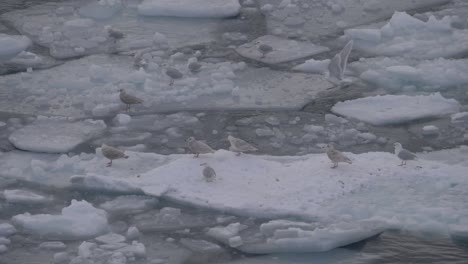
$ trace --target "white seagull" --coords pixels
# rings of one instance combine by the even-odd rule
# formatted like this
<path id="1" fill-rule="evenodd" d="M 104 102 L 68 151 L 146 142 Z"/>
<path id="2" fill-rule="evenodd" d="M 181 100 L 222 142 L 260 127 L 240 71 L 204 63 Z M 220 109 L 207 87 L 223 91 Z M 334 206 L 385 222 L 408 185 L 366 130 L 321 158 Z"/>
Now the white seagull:
<path id="1" fill-rule="evenodd" d="M 332 145 L 331 143 L 327 145 L 326 151 L 328 158 L 332 161 L 333 165 L 331 168 L 335 168 L 338 167 L 338 163 L 341 162 L 352 164 L 352 162 L 349 158 L 339 151 L 334 148 L 333 143 Z"/>
<path id="2" fill-rule="evenodd" d="M 395 155 L 402 161 L 400 165 L 398 166 L 401 166 L 406 165 L 406 161 L 410 160 L 414 160 L 417 159 L 417 156 L 413 153 L 403 148 L 401 144 L 397 142 L 395 144 L 394 142 L 395 151 Z"/>

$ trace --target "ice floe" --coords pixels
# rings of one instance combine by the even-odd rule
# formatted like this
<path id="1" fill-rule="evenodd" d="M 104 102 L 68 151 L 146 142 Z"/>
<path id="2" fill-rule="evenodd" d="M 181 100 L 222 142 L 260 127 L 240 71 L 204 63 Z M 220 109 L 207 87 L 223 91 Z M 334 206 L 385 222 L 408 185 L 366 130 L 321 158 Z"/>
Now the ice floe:
<path id="1" fill-rule="evenodd" d="M 269 64 L 277 64 L 295 60 L 329 51 L 329 48 L 313 44 L 309 42 L 286 39 L 270 35 L 265 35 L 240 46 L 235 50 L 242 56 Z M 263 44 L 271 46 L 272 50 L 265 55 L 259 50 L 259 46 Z"/>
<path id="2" fill-rule="evenodd" d="M 100 209 L 95 209 L 92 205 L 85 201 L 80 201 L 72 200 L 71 205 L 62 209 L 61 215 L 42 214 L 32 215 L 28 213 L 17 215 L 12 218 L 12 222 L 25 233 L 37 236 L 42 238 L 49 239 L 74 240 L 91 238 L 102 234 L 108 231 L 107 213 Z"/>
<path id="3" fill-rule="evenodd" d="M 408 95 L 388 95 L 368 97 L 361 98 L 338 103 L 332 108 L 332 112 L 344 116 L 353 118 L 375 125 L 385 125 L 406 123 L 415 120 L 426 118 L 436 118 L 458 112 L 460 108 L 460 104 L 454 99 L 447 99 L 438 93 L 430 95 L 406 96 Z"/>
<path id="4" fill-rule="evenodd" d="M 413 17 L 404 12 L 396 12 L 389 21 L 389 22 L 380 29 L 349 29 L 345 31 L 345 36 L 355 41 L 355 48 L 371 56 L 399 56 L 422 59 L 430 59 L 442 57 L 448 58 L 466 54 L 468 50 L 464 44 L 468 39 L 468 30 L 453 28 L 451 24 L 451 18 L 447 16 L 439 20 L 434 17 L 429 17 L 428 21 L 426 22 Z"/>
<path id="5" fill-rule="evenodd" d="M 17 36 L 4 34 L 0 33 L 0 62 L 5 61 L 6 61 L 13 58 L 20 53 L 30 46 L 31 43 L 30 39 L 24 36 Z"/>
<path id="6" fill-rule="evenodd" d="M 448 224 L 463 224 L 467 211 L 461 209 L 467 202 L 465 167 L 421 159 L 410 163 L 405 167 L 398 166 L 399 161 L 392 153 L 372 152 L 357 155 L 346 153 L 353 161 L 352 165 L 345 164 L 335 169 L 330 168 L 330 163 L 325 154 L 280 157 L 245 155 L 239 157 L 231 152 L 220 150 L 213 154 L 207 154 L 195 160 L 192 155 L 162 155 L 128 152 L 130 158 L 118 167 L 106 168 L 103 156 L 93 155 L 85 159 L 63 156 L 56 162 L 51 162 L 46 171 L 46 175 L 69 179 L 73 174 L 72 182 L 91 180 L 88 185 L 80 186 L 85 190 L 112 191 L 116 192 L 143 191 L 148 195 L 156 196 L 180 203 L 247 216 L 273 218 L 284 218 L 295 217 L 317 225 L 316 234 L 308 238 L 311 242 L 320 237 L 324 244 L 310 244 L 317 248 L 328 248 L 371 235 L 370 229 L 363 229 L 363 220 L 376 223 L 377 230 L 384 230 L 388 228 L 406 230 L 412 232 L 433 232 L 446 235 Z M 178 229 L 195 222 L 193 218 L 179 223 L 184 216 L 171 209 L 165 209 L 156 216 L 160 221 L 154 222 L 155 215 L 151 213 L 134 220 L 138 228 L 167 228 L 167 219 L 173 219 L 175 215 L 181 215 L 176 222 L 169 220 Z M 217 172 L 218 180 L 208 184 L 203 178 L 200 165 L 207 161 Z M 239 234 L 227 241 L 238 248 L 247 242 Z M 14 218 L 14 223 L 20 227 L 18 220 L 27 219 L 32 226 L 36 216 L 20 215 Z M 18 176 L 35 179 L 30 170 L 22 169 Z M 64 216 L 37 216 L 48 223 L 56 218 L 68 218 Z M 4 163 L 0 167 L 10 175 L 12 163 Z M 9 156 L 18 153 L 6 153 L 1 156 L 10 161 Z M 277 237 L 290 234 L 286 232 L 278 232 Z M 106 176 L 89 175 L 93 172 Z M 97 216 L 95 209 L 89 215 Z M 308 231 L 306 227 L 293 227 Z M 42 184 L 49 184 L 45 178 Z M 270 250 L 280 250 L 279 246 Z M 206 226 L 206 219 L 201 221 Z M 40 230 L 33 229 L 34 233 Z"/>
<path id="7" fill-rule="evenodd" d="M 422 60 L 422 61 L 400 58 L 391 58 L 380 57 L 376 58 L 362 59 L 351 64 L 349 68 L 357 74 L 361 79 L 367 83 L 393 91 L 399 91 L 407 89 L 430 91 L 439 91 L 444 90 L 468 83 L 468 78 L 465 73 L 468 69 L 468 60 L 464 59 L 446 59 L 440 58 L 432 60 Z"/>
<path id="8" fill-rule="evenodd" d="M 106 127 L 105 123 L 99 120 L 69 121 L 65 118 L 53 117 L 39 117 L 35 122 L 15 131 L 10 135 L 9 139 L 12 144 L 19 149 L 36 152 L 57 153 L 66 153 L 85 141 L 94 137 L 103 132 Z"/>
<path id="9" fill-rule="evenodd" d="M 239 14 L 240 8 L 239 0 L 144 0 L 138 7 L 138 11 L 140 15 L 149 16 L 164 16 L 185 17 L 208 18 L 216 18 L 233 17 Z"/>

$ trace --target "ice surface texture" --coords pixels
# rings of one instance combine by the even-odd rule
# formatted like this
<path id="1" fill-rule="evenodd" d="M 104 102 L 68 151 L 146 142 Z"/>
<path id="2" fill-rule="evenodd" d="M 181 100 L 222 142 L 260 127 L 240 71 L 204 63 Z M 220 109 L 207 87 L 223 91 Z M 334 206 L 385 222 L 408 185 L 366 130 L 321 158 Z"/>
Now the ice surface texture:
<path id="1" fill-rule="evenodd" d="M 16 36 L 4 34 L 0 33 L 0 62 L 8 60 L 13 58 L 21 52 L 25 50 L 31 43 L 31 42 L 28 37 L 22 36 Z"/>
<path id="2" fill-rule="evenodd" d="M 233 17 L 239 14 L 240 5 L 238 0 L 144 0 L 138 7 L 139 14 L 146 16 L 166 16 L 183 17 L 206 18 L 214 18 Z"/>

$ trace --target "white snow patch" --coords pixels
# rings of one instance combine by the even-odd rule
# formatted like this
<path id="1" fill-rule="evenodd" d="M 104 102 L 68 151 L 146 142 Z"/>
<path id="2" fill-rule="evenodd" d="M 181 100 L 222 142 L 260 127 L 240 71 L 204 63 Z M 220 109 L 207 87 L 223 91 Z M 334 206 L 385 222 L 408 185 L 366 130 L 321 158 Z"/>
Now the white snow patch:
<path id="1" fill-rule="evenodd" d="M 74 240 L 91 238 L 104 233 L 109 229 L 106 212 L 102 210 L 94 208 L 92 205 L 85 201 L 80 201 L 72 200 L 71 205 L 62 209 L 62 213 L 59 215 L 41 214 L 35 215 L 31 215 L 28 213 L 17 215 L 12 218 L 14 225 L 23 230 L 23 232 L 43 238 L 48 239 Z"/>
<path id="2" fill-rule="evenodd" d="M 437 93 L 430 95 L 411 96 L 401 95 L 387 95 L 361 98 L 338 103 L 332 108 L 332 112 L 347 117 L 353 118 L 375 125 L 384 125 L 404 123 L 414 120 L 425 118 L 434 118 L 458 112 L 461 105 L 455 99 L 446 99 Z"/>
<path id="3" fill-rule="evenodd" d="M 77 122 L 70 121 L 65 118 L 53 117 L 49 118 L 43 117 L 38 119 L 33 123 L 15 131 L 10 135 L 9 140 L 14 146 L 20 149 L 36 152 L 59 153 L 64 153 L 68 152 L 80 144 L 102 133 L 106 127 L 105 123 L 100 120 L 97 121 L 93 120 L 75 121 Z"/>
<path id="4" fill-rule="evenodd" d="M 144 0 L 138 7 L 138 11 L 140 15 L 149 16 L 166 16 L 183 17 L 206 18 L 219 18 L 232 17 L 238 15 L 241 7 L 238 0 Z"/>
<path id="5" fill-rule="evenodd" d="M 328 71 L 328 66 L 330 63 L 330 59 L 320 60 L 309 59 L 303 63 L 294 67 L 293 66 L 293 70 L 304 72 L 313 73 L 317 73 L 322 74 Z"/>
<path id="6" fill-rule="evenodd" d="M 21 204 L 43 204 L 51 202 L 52 200 L 51 198 L 46 196 L 35 193 L 27 190 L 17 189 L 12 189 L 10 190 L 4 190 L 3 193 L 3 197 L 6 201 L 10 203 Z"/>

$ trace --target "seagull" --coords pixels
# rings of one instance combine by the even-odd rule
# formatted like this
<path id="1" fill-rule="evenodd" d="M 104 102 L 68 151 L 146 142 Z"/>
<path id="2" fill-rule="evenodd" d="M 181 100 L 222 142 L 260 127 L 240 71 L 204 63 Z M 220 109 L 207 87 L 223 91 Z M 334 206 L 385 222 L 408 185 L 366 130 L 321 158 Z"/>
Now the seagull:
<path id="1" fill-rule="evenodd" d="M 417 159 L 417 156 L 413 153 L 403 148 L 401 144 L 397 142 L 395 144 L 394 142 L 395 151 L 395 155 L 403 162 L 398 166 L 401 166 L 406 165 L 406 161 L 410 160 L 414 160 Z"/>
<path id="2" fill-rule="evenodd" d="M 271 52 L 272 50 L 273 52 L 273 48 L 269 45 L 265 44 L 260 44 L 258 47 L 258 49 L 262 54 L 261 58 L 264 58 L 266 54 Z"/>
<path id="3" fill-rule="evenodd" d="M 328 144 L 327 147 L 326 152 L 329 159 L 333 162 L 333 166 L 330 168 L 334 168 L 338 167 L 338 163 L 340 162 L 344 162 L 350 164 L 352 164 L 352 162 L 349 158 L 339 151 L 334 148 L 333 144 Z"/>
<path id="4" fill-rule="evenodd" d="M 127 159 L 130 157 L 126 155 L 125 156 L 124 151 L 123 151 L 111 146 L 105 145 L 107 144 L 102 144 L 101 149 L 102 155 L 111 161 L 107 164 L 107 167 L 111 167 L 112 165 L 112 161 L 114 160 L 123 158 Z"/>
<path id="5" fill-rule="evenodd" d="M 123 89 L 121 89 L 119 90 L 120 94 L 120 99 L 125 105 L 126 103 L 126 110 L 129 111 L 130 111 L 130 106 L 133 104 L 139 104 L 143 103 L 143 99 L 137 97 L 133 95 L 126 93 L 127 92 Z"/>
<path id="6" fill-rule="evenodd" d="M 171 78 L 170 85 L 171 87 L 173 84 L 175 79 L 180 79 L 184 76 L 183 75 L 180 71 L 175 68 L 174 68 L 171 67 L 166 69 L 166 75 L 170 77 Z"/>
<path id="7" fill-rule="evenodd" d="M 124 33 L 120 31 L 113 28 L 112 26 L 108 25 L 104 27 L 109 37 L 115 39 L 113 40 L 118 40 L 124 38 Z"/>
<path id="8" fill-rule="evenodd" d="M 194 62 L 190 62 L 188 65 L 188 69 L 193 73 L 198 73 L 200 70 L 202 66 L 201 64 L 195 61 Z"/>
<path id="9" fill-rule="evenodd" d="M 189 137 L 186 141 L 189 149 L 197 156 L 194 157 L 199 157 L 199 154 L 213 153 L 216 151 L 211 148 L 211 147 L 204 143 L 195 139 L 194 137 Z"/>
<path id="10" fill-rule="evenodd" d="M 202 173 L 204 177 L 207 182 L 211 182 L 216 179 L 216 174 L 215 170 L 206 163 L 203 163 L 199 165 L 202 166 L 204 166 L 203 172 Z"/>
<path id="11" fill-rule="evenodd" d="M 230 143 L 230 147 L 229 150 L 238 153 L 235 155 L 239 156 L 242 152 L 253 152 L 259 150 L 247 142 L 241 139 L 228 135 L 228 138 L 227 138 Z"/>

